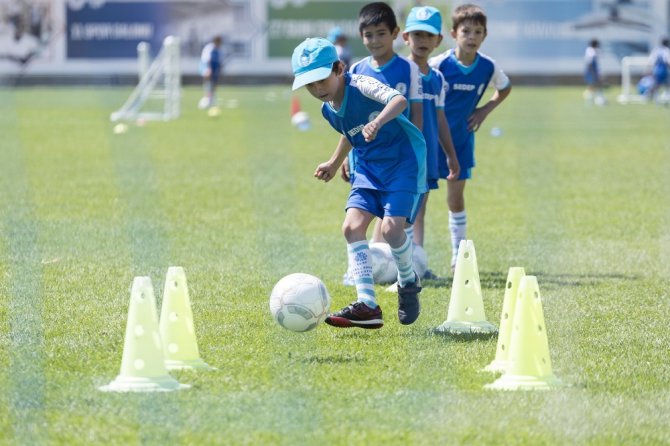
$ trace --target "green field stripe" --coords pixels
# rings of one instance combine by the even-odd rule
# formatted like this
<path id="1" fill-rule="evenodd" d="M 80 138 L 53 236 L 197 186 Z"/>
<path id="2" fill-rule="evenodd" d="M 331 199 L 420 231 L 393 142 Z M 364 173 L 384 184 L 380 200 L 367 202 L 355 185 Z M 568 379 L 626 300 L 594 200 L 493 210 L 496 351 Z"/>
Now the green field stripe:
<path id="1" fill-rule="evenodd" d="M 38 444 L 48 440 L 48 432 L 45 428 L 45 408 L 44 329 L 42 315 L 44 305 L 42 290 L 42 261 L 39 243 L 39 225 L 36 219 L 31 187 L 27 175 L 23 140 L 20 131 L 20 105 L 12 92 L 2 92 L 0 127 L 3 131 L 3 148 L 0 152 L 0 169 L 2 230 L 7 248 L 6 257 L 9 284 L 7 288 L 9 300 L 7 310 L 9 329 L 9 365 L 3 391 L 9 393 L 10 416 L 14 439 L 17 444 Z"/>

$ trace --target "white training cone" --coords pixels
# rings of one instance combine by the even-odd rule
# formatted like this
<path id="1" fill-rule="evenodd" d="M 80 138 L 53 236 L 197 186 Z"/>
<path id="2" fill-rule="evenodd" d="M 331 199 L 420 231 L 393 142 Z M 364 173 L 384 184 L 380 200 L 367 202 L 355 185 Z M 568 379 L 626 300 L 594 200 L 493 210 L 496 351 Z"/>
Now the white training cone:
<path id="1" fill-rule="evenodd" d="M 164 290 L 160 321 L 160 333 L 163 345 L 166 366 L 168 370 L 179 369 L 214 369 L 201 359 L 199 353 L 185 272 L 182 267 L 170 267 L 167 272 Z"/>
<path id="2" fill-rule="evenodd" d="M 155 297 L 150 277 L 135 277 L 132 287 L 120 374 L 110 384 L 100 387 L 100 391 L 111 392 L 138 392 L 169 391 L 191 387 L 181 384 L 168 374 L 164 361 L 163 349 L 159 331 Z"/>

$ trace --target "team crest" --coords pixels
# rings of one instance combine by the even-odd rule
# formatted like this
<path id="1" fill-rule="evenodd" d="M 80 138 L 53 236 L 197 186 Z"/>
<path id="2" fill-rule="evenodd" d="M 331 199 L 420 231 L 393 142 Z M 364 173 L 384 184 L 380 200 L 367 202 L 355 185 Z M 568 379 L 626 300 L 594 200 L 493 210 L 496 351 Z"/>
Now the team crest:
<path id="1" fill-rule="evenodd" d="M 429 9 L 424 7 L 425 8 L 420 8 L 416 13 L 416 18 L 420 20 L 426 20 L 431 17 L 431 13 Z"/>
<path id="2" fill-rule="evenodd" d="M 310 62 L 310 58 L 308 53 L 306 51 L 301 55 L 300 60 L 300 65 L 303 67 L 307 66 Z"/>
<path id="3" fill-rule="evenodd" d="M 395 89 L 401 93 L 402 95 L 406 95 L 407 90 L 407 86 L 406 84 L 401 82 L 402 83 L 398 83 L 395 87 Z"/>

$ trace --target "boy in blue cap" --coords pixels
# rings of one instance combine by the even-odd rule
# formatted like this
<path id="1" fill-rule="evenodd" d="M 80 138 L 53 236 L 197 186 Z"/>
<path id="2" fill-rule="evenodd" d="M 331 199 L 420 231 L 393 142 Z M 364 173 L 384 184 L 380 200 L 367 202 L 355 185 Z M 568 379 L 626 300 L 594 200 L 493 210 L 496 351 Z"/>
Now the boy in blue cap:
<path id="1" fill-rule="evenodd" d="M 448 171 L 446 177 L 448 181 L 454 180 L 458 177 L 460 168 L 452 141 L 449 127 L 444 110 L 445 99 L 448 89 L 448 85 L 441 73 L 429 66 L 428 60 L 431 54 L 440 44 L 442 40 L 442 22 L 441 15 L 438 9 L 430 6 L 417 6 L 410 10 L 402 37 L 411 50 L 408 58 L 418 65 L 421 77 L 423 96 L 423 133 L 427 147 L 427 185 L 429 190 L 438 189 L 438 180 L 441 179 L 438 158 L 446 158 Z M 419 246 L 423 246 L 424 238 L 424 221 L 428 197 L 427 192 L 414 225 L 414 243 Z"/>
<path id="2" fill-rule="evenodd" d="M 335 130 L 344 136 L 328 161 L 318 165 L 314 174 L 315 178 L 328 182 L 336 175 L 349 151 L 353 150 L 356 160 L 351 190 L 347 201 L 343 232 L 347 242 L 349 260 L 357 292 L 357 301 L 326 318 L 326 323 L 338 327 L 382 328 L 383 324 L 382 311 L 377 303 L 372 274 L 371 256 L 366 235 L 367 228 L 375 217 L 382 218 L 382 234 L 391 247 L 398 269 L 398 318 L 403 325 L 411 324 L 419 317 L 420 307 L 418 296 L 421 290 L 419 278 L 414 271 L 412 260 L 412 244 L 404 229 L 405 222 L 413 222 L 426 189 L 425 168 L 426 146 L 422 134 L 402 113 L 408 102 L 400 92 L 370 77 L 346 72 L 344 65 L 338 58 L 335 47 L 325 38 L 309 38 L 295 48 L 292 57 L 292 66 L 295 77 L 292 90 L 305 86 L 311 95 L 323 102 L 322 114 Z"/>

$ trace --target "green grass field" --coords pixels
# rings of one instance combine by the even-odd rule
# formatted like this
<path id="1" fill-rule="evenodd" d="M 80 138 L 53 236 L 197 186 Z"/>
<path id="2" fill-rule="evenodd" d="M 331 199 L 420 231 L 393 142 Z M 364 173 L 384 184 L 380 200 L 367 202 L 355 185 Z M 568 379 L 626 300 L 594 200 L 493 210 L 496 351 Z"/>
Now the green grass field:
<path id="1" fill-rule="evenodd" d="M 506 103 L 489 117 L 477 136 L 478 165 L 466 190 L 470 237 L 475 242 L 487 318 L 498 325 L 508 267 L 522 266 L 539 280 L 554 372 L 567 386 L 548 392 L 499 392 L 482 389 L 496 377 L 479 371 L 495 357 L 496 339 L 463 341 L 431 333 L 446 317 L 451 285 L 448 279 L 424 287 L 421 316 L 413 326 L 401 326 L 396 319 L 396 296 L 378 289 L 387 324 L 380 331 L 340 330 L 324 325 L 304 335 L 284 330 L 271 319 L 267 299 L 276 280 L 292 272 L 309 272 L 325 280 L 336 310 L 353 300 L 353 290 L 339 284 L 346 266 L 345 243 L 340 230 L 348 185 L 339 180 L 324 184 L 311 177 L 316 165 L 329 157 L 338 138 L 318 113 L 318 104 L 302 93 L 302 105 L 312 118 L 313 130 L 302 134 L 289 125 L 289 86 L 267 86 L 251 88 L 222 88 L 222 115 L 214 119 L 195 109 L 200 89 L 186 88 L 180 120 L 131 128 L 125 135 L 114 135 L 108 117 L 128 96 L 129 89 L 0 89 L 0 444 L 161 444 L 306 444 L 435 444 L 550 445 L 670 444 L 670 296 L 670 110 L 652 105 L 585 107 L 578 88 L 516 88 Z M 192 389 L 162 394 L 108 394 L 96 390 L 119 374 L 131 284 L 135 276 L 151 276 L 160 306 L 166 268 L 177 264 L 186 268 L 201 357 L 219 370 L 173 374 Z M 425 242 L 433 271 L 449 278 L 450 245 L 444 184 L 430 199 Z M 493 126 L 503 129 L 500 138 L 489 135 Z M 239 101 L 238 108 L 225 108 L 231 98 Z"/>

